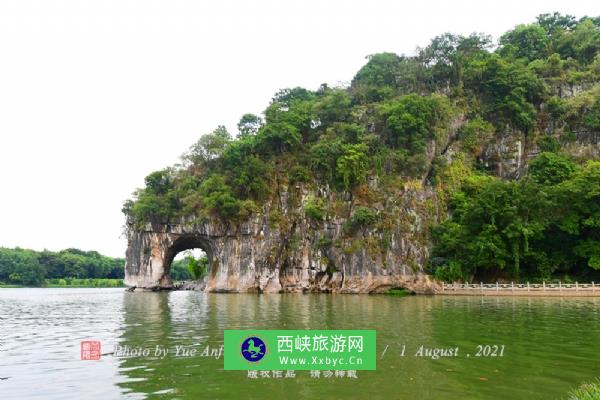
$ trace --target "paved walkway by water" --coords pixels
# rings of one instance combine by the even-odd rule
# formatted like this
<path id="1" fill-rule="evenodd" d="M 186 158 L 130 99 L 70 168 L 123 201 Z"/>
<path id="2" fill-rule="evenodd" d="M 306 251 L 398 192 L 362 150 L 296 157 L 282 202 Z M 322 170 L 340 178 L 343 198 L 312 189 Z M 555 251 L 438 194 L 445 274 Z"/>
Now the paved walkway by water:
<path id="1" fill-rule="evenodd" d="M 484 283 L 474 284 L 459 283 L 447 284 L 443 284 L 442 289 L 438 294 L 447 295 L 493 296 L 545 296 L 568 297 L 600 297 L 600 285 L 593 283 L 571 283 L 567 284 L 559 282 L 550 284 L 545 282 L 533 284 L 527 283 L 523 284 L 505 283 L 483 284 Z"/>

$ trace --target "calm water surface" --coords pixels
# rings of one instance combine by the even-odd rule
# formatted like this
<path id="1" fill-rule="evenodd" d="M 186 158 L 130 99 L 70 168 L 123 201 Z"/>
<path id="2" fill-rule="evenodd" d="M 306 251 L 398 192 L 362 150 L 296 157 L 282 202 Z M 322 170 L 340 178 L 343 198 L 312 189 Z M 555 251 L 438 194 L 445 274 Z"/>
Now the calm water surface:
<path id="1" fill-rule="evenodd" d="M 596 299 L 440 297 L 406 297 L 331 295 L 278 295 L 206 294 L 194 292 L 150 293 L 128 293 L 120 289 L 0 289 L 0 379 L 0 398 L 5 399 L 276 399 L 563 399 L 571 388 L 600 376 L 600 301 Z M 100 339 L 103 353 L 113 352 L 115 345 L 154 350 L 157 345 L 175 351 L 175 345 L 192 346 L 202 351 L 207 345 L 217 349 L 223 342 L 223 329 L 376 329 L 379 355 L 377 371 L 358 371 L 357 378 L 311 378 L 309 371 L 296 371 L 296 378 L 270 378 L 250 379 L 243 371 L 223 371 L 223 359 L 200 357 L 122 357 L 106 354 L 98 361 L 80 361 L 80 340 Z M 459 357 L 432 359 L 413 356 L 421 344 L 427 347 L 460 347 Z M 504 357 L 476 358 L 477 345 L 505 345 Z M 399 355 L 404 344 L 406 349 L 404 358 Z"/>

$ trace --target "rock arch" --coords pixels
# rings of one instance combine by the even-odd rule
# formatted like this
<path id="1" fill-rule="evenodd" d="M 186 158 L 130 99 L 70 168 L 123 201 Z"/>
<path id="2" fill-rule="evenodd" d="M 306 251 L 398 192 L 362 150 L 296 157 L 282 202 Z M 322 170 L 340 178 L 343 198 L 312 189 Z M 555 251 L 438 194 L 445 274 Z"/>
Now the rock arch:
<path id="1" fill-rule="evenodd" d="M 167 224 L 149 223 L 141 227 L 129 222 L 127 228 L 128 246 L 126 254 L 125 283 L 128 287 L 150 289 L 173 289 L 173 283 L 169 275 L 170 266 L 176 254 L 187 249 L 200 248 L 207 254 L 210 269 L 205 290 L 218 292 L 261 291 L 268 287 L 272 291 L 278 291 L 280 287 L 271 288 L 269 284 L 278 282 L 276 268 L 269 268 L 265 265 L 258 272 L 253 258 L 256 253 L 250 225 L 231 233 L 229 227 L 209 222 L 199 224 L 189 223 Z"/>
<path id="2" fill-rule="evenodd" d="M 207 238 L 199 235 L 191 234 L 182 234 L 174 236 L 172 243 L 166 248 L 163 267 L 165 274 L 170 274 L 170 268 L 173 261 L 177 254 L 183 251 L 200 248 L 206 255 L 209 262 L 209 273 L 210 273 L 213 265 L 212 261 L 213 261 L 214 247 L 213 243 Z"/>
<path id="3" fill-rule="evenodd" d="M 211 220 L 200 223 L 183 220 L 179 223 L 150 223 L 140 226 L 128 220 L 127 230 L 128 246 L 126 254 L 125 283 L 129 288 L 158 289 L 172 289 L 173 285 L 169 273 L 171 263 L 178 252 L 193 248 L 201 248 L 208 255 L 210 268 L 205 290 L 212 292 L 305 292 L 370 293 L 381 292 L 393 287 L 405 287 L 412 291 L 420 293 L 431 293 L 437 291 L 437 284 L 420 271 L 409 268 L 407 260 L 414 260 L 415 247 L 406 245 L 403 240 L 392 240 L 391 250 L 375 259 L 364 248 L 348 254 L 347 249 L 330 246 L 326 248 L 320 247 L 324 236 L 331 237 L 331 241 L 341 236 L 342 221 L 335 221 L 316 232 L 303 221 L 293 224 L 288 231 L 283 231 L 263 218 L 258 217 L 235 227 Z"/>

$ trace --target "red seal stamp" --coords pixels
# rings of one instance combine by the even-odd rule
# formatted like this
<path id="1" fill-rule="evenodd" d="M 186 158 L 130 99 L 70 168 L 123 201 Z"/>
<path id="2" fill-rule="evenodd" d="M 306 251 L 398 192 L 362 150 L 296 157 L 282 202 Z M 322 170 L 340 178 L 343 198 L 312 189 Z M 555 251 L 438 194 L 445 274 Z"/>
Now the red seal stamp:
<path id="1" fill-rule="evenodd" d="M 81 360 L 99 360 L 101 357 L 101 341 L 81 341 Z"/>

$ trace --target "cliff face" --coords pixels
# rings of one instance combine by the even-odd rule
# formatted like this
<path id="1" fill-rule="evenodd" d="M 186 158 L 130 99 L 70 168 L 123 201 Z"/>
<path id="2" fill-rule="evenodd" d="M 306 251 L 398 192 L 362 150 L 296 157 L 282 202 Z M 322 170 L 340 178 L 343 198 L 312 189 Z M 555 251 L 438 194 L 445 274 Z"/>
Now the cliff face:
<path id="1" fill-rule="evenodd" d="M 482 164 L 499 177 L 506 179 L 518 179 L 522 177 L 526 174 L 529 161 L 540 153 L 541 151 L 537 143 L 530 138 L 525 133 L 518 131 L 511 131 L 499 136 L 487 146 L 481 157 Z M 579 130 L 574 133 L 574 139 L 571 143 L 565 144 L 562 148 L 563 152 L 574 158 L 583 160 L 600 158 L 600 133 L 589 130 Z M 558 137 L 563 133 L 552 129 L 549 134 Z"/>
<path id="2" fill-rule="evenodd" d="M 177 252 L 199 247 L 207 254 L 210 269 L 205 290 L 211 292 L 263 292 L 268 293 L 291 292 L 364 293 L 381 293 L 393 288 L 403 288 L 418 293 L 435 293 L 442 287 L 424 272 L 430 249 L 428 237 L 430 227 L 446 211 L 441 209 L 434 188 L 427 184 L 434 158 L 447 152 L 465 118 L 459 116 L 450 123 L 443 142 L 430 141 L 427 146 L 422 177 L 411 180 L 399 179 L 383 184 L 375 176 L 368 177 L 367 182 L 351 192 L 333 190 L 327 185 L 310 189 L 301 184 L 291 185 L 287 182 L 278 180 L 274 198 L 262 205 L 261 210 L 248 221 L 236 225 L 224 223 L 220 218 L 182 218 L 176 221 L 146 223 L 142 227 L 130 218 L 127 223 L 128 247 L 126 255 L 125 284 L 130 287 L 160 290 L 174 287 L 168 272 Z M 378 222 L 375 226 L 350 227 L 354 215 L 361 207 L 376 211 Z M 316 199 L 321 200 L 331 212 L 323 220 L 315 221 L 306 215 L 307 204 Z"/>
<path id="3" fill-rule="evenodd" d="M 127 225 L 128 245 L 126 256 L 125 284 L 131 287 L 149 289 L 169 289 L 174 287 L 168 272 L 176 254 L 187 249 L 200 248 L 208 255 L 210 270 L 205 290 L 215 292 L 299 292 L 376 293 L 399 287 L 419 293 L 434 293 L 441 287 L 424 272 L 430 249 L 429 227 L 445 216 L 446 211 L 435 190 L 428 182 L 426 173 L 420 180 L 404 181 L 395 187 L 389 183 L 383 188 L 376 178 L 371 178 L 357 194 L 334 192 L 325 187 L 312 191 L 301 186 L 278 185 L 276 198 L 263 205 L 262 211 L 246 222 L 238 225 L 226 224 L 217 218 L 204 219 L 184 218 L 177 221 L 145 223 L 142 227 L 129 218 Z M 509 131 L 487 143 L 479 160 L 498 176 L 507 179 L 517 179 L 526 173 L 529 160 L 540 152 L 539 147 L 523 132 Z M 576 158 L 598 158 L 600 154 L 600 136 L 597 132 L 577 131 L 573 141 L 563 149 Z M 428 147 L 427 163 L 430 170 L 434 158 L 441 155 L 450 163 L 460 151 L 461 142 L 456 139 L 456 132 L 464 121 L 458 117 L 450 126 L 447 144 L 436 147 L 433 141 Z M 374 228 L 346 229 L 353 213 L 363 204 L 377 211 L 384 220 L 385 230 Z M 307 217 L 304 211 L 309 200 L 320 197 L 334 208 L 350 210 L 345 217 L 337 216 L 316 222 Z"/>
<path id="4" fill-rule="evenodd" d="M 150 223 L 142 227 L 135 227 L 131 220 L 128 226 L 128 243 L 125 282 L 130 287 L 153 289 L 167 289 L 172 287 L 169 269 L 174 256 L 180 251 L 199 247 L 208 255 L 210 270 L 206 290 L 216 292 L 312 292 L 367 293 L 381 292 L 394 287 L 403 287 L 419 293 L 434 293 L 439 286 L 423 273 L 421 268 L 427 257 L 427 245 L 420 241 L 426 224 L 411 205 L 413 201 L 422 204 L 431 193 L 424 191 L 410 191 L 396 209 L 406 217 L 407 222 L 396 226 L 391 235 L 384 237 L 376 231 L 362 230 L 349 235 L 343 228 L 344 220 L 336 219 L 316 225 L 293 208 L 284 207 L 283 211 L 287 218 L 285 224 L 276 224 L 267 217 L 258 216 L 236 227 L 224 225 L 217 220 L 198 222 L 183 220 L 175 224 Z M 309 195 L 299 190 L 300 208 Z M 283 204 L 288 204 L 286 191 L 282 191 L 279 196 Z"/>

